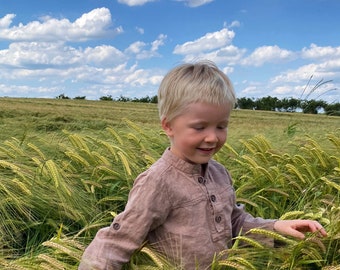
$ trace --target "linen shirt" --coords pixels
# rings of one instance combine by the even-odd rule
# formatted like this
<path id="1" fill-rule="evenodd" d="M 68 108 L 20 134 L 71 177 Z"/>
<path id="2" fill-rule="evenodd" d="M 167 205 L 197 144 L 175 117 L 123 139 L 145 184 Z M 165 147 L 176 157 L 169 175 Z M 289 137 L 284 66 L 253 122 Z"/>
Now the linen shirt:
<path id="1" fill-rule="evenodd" d="M 177 265 L 178 269 L 209 269 L 215 255 L 231 246 L 233 237 L 237 236 L 242 228 L 243 233 L 254 227 L 259 227 L 272 230 L 274 221 L 254 217 L 247 213 L 242 205 L 237 204 L 231 178 L 226 168 L 212 159 L 206 165 L 192 164 L 180 159 L 167 149 L 159 160 L 154 163 L 150 168 L 137 177 L 132 188 L 124 211 L 115 217 L 110 227 L 100 229 L 93 240 L 83 254 L 79 270 L 112 270 L 121 269 L 122 265 L 130 260 L 131 254 L 147 241 L 168 259 Z"/>

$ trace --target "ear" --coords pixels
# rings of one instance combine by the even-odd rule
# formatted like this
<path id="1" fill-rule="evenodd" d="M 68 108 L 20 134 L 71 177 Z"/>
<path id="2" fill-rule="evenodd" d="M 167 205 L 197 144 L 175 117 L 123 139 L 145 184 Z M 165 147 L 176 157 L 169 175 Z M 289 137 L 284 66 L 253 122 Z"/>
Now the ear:
<path id="1" fill-rule="evenodd" d="M 164 130 L 168 137 L 171 137 L 172 135 L 172 127 L 171 122 L 167 121 L 166 117 L 165 119 L 164 117 L 161 122 L 162 128 Z"/>

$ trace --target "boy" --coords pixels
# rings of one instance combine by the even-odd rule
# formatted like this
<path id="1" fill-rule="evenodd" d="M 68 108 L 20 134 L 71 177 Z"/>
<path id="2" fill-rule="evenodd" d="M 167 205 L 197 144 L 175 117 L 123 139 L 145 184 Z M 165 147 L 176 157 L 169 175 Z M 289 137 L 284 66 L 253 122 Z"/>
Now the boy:
<path id="1" fill-rule="evenodd" d="M 98 269 L 121 269 L 122 264 L 128 262 L 132 253 L 147 241 L 180 269 L 209 269 L 214 255 L 227 248 L 232 244 L 232 238 L 253 228 L 260 227 L 303 239 L 305 231 L 318 232 L 325 237 L 326 232 L 318 222 L 309 220 L 278 221 L 252 217 L 237 204 L 231 178 L 225 167 L 213 160 L 213 156 L 226 142 L 229 117 L 236 101 L 234 92 L 230 79 L 211 62 L 202 62 L 194 64 L 184 64 L 174 68 L 164 77 L 158 92 L 158 104 L 161 124 L 170 141 L 170 148 L 166 149 L 161 158 L 146 171 L 138 176 L 130 193 L 125 210 L 115 218 L 110 227 L 101 229 L 84 253 L 79 270 Z"/>

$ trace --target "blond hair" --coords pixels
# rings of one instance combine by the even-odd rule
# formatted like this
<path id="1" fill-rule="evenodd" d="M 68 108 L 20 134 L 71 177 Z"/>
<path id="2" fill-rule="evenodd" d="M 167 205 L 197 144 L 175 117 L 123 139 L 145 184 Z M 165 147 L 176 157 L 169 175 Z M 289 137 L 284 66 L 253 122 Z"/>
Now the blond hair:
<path id="1" fill-rule="evenodd" d="M 179 115 L 183 113 L 187 105 L 199 102 L 220 105 L 227 103 L 233 108 L 236 101 L 236 96 L 231 81 L 214 63 L 207 61 L 203 61 L 191 64 L 188 63 L 177 66 L 168 72 L 163 79 L 158 90 L 158 104 L 159 114 L 161 121 L 165 118 L 170 121 Z"/>

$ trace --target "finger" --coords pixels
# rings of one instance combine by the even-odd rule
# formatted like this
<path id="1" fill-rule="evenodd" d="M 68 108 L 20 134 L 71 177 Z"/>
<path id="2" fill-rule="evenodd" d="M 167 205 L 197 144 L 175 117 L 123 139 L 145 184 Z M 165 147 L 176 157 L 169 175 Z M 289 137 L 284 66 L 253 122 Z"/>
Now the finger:
<path id="1" fill-rule="evenodd" d="M 309 227 L 311 232 L 313 233 L 318 232 L 320 236 L 327 236 L 327 232 L 326 231 L 321 224 L 316 221 L 312 221 L 314 222 L 310 223 Z"/>
<path id="2" fill-rule="evenodd" d="M 305 238 L 305 234 L 296 229 L 293 229 L 293 228 L 289 230 L 288 234 L 294 237 L 299 239 L 303 239 Z"/>
<path id="3" fill-rule="evenodd" d="M 316 228 L 319 233 L 319 235 L 323 236 L 327 236 L 327 232 L 326 231 L 321 224 L 317 223 L 316 226 Z"/>

